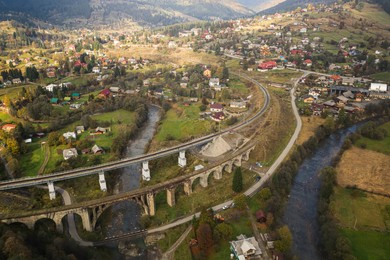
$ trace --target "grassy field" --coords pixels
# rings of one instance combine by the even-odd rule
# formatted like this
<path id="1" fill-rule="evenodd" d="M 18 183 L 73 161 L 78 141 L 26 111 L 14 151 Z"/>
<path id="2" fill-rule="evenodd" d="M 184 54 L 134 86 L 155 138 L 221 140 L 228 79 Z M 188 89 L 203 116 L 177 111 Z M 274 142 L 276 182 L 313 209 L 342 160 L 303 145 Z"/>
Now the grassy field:
<path id="1" fill-rule="evenodd" d="M 184 141 L 189 139 L 192 137 L 198 137 L 212 132 L 213 127 L 215 123 L 209 120 L 199 120 L 199 104 L 193 104 L 187 107 L 179 105 L 175 106 L 167 112 L 159 128 L 155 138 L 158 142 L 162 142 L 171 140 Z"/>
<path id="2" fill-rule="evenodd" d="M 12 118 L 8 113 L 2 111 L 1 113 L 0 111 L 0 120 L 3 122 L 13 122 L 14 120 L 13 116 Z"/>
<path id="3" fill-rule="evenodd" d="M 45 152 L 44 147 L 41 147 L 41 143 L 39 143 L 45 140 L 41 139 L 38 141 L 34 141 L 36 142 L 27 145 L 28 147 L 29 152 L 21 157 L 19 164 L 21 168 L 21 172 L 23 173 L 23 176 L 36 176 L 44 160 L 45 156 Z"/>
<path id="4" fill-rule="evenodd" d="M 381 129 L 385 129 L 388 134 L 387 135 L 384 140 L 374 140 L 366 138 L 362 138 L 358 141 L 356 145 L 359 146 L 365 145 L 367 150 L 368 149 L 379 152 L 385 154 L 390 155 L 390 122 L 380 126 Z"/>
<path id="5" fill-rule="evenodd" d="M 193 186 L 193 192 L 190 196 L 184 195 L 183 188 L 181 185 L 176 191 L 176 205 L 172 209 L 166 202 L 166 192 L 161 192 L 157 194 L 155 198 L 156 206 L 156 216 L 151 217 L 152 225 L 161 225 L 162 223 L 166 223 L 182 216 L 193 212 L 200 211 L 202 207 L 208 207 L 224 201 L 234 196 L 234 193 L 231 188 L 233 175 L 225 172 L 221 180 L 214 180 L 212 175 L 209 176 L 209 186 L 203 189 L 196 180 Z M 246 170 L 243 170 L 243 176 L 244 190 L 248 188 L 255 180 L 255 174 Z"/>
<path id="6" fill-rule="evenodd" d="M 337 183 L 341 186 L 345 187 L 350 186 L 355 186 L 360 189 L 385 195 L 390 196 L 390 177 L 389 173 L 390 165 L 390 155 L 387 155 L 370 150 L 353 147 L 343 153 L 342 157 L 337 167 Z M 360 159 L 364 157 L 364 161 Z"/>
<path id="7" fill-rule="evenodd" d="M 371 75 L 371 77 L 375 79 L 376 80 L 387 82 L 389 83 L 390 81 L 390 72 L 383 72 L 379 73 Z"/>
<path id="8" fill-rule="evenodd" d="M 361 260 L 365 259 L 374 260 L 384 260 L 389 259 L 390 253 L 390 237 L 389 233 L 384 233 L 373 231 L 357 231 L 349 229 L 343 229 L 342 233 L 351 241 L 353 253 L 357 259 Z"/>
<path id="9" fill-rule="evenodd" d="M 184 232 L 188 226 L 189 225 L 181 225 L 179 226 L 168 230 L 163 234 L 165 234 L 165 238 L 158 241 L 157 243 L 159 248 L 164 252 L 166 252 L 180 237 Z"/>
<path id="10" fill-rule="evenodd" d="M 338 186 L 335 190 L 335 194 L 331 203 L 331 206 L 335 216 L 342 226 L 348 228 L 356 228 L 360 230 L 372 230 L 372 229 L 384 231 L 390 231 L 390 198 L 374 195 L 361 191 L 353 189 L 345 189 Z"/>
<path id="11" fill-rule="evenodd" d="M 298 144 L 302 144 L 306 141 L 312 136 L 314 135 L 315 131 L 320 125 L 324 124 L 326 120 L 320 117 L 316 116 L 311 116 L 309 117 L 305 116 L 301 116 L 302 124 L 302 129 L 300 133 L 296 143 Z"/>

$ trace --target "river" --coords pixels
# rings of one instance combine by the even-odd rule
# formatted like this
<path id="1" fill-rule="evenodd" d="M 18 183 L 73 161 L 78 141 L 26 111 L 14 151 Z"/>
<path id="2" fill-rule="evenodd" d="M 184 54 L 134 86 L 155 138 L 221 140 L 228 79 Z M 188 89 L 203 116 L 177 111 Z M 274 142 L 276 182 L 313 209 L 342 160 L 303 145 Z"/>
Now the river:
<path id="1" fill-rule="evenodd" d="M 141 213 L 138 204 L 132 201 L 124 201 L 119 203 L 114 204 L 111 210 L 111 214 L 112 216 L 110 225 L 108 225 L 106 233 L 107 236 L 119 235 L 124 233 L 128 233 L 134 231 L 139 230 L 141 226 L 139 222 Z M 126 157 L 133 157 L 141 155 L 145 153 L 145 150 L 154 136 L 157 124 L 160 119 L 160 109 L 154 106 L 149 106 L 148 119 L 145 125 L 134 140 L 129 142 L 126 153 Z M 139 188 L 141 177 L 140 170 L 142 165 L 132 165 L 122 169 L 119 180 L 115 188 L 114 194 L 121 193 L 130 191 Z"/>
<path id="2" fill-rule="evenodd" d="M 339 130 L 320 143 L 313 155 L 305 159 L 299 169 L 293 184 L 284 213 L 283 222 L 288 225 L 293 237 L 293 242 L 292 253 L 303 260 L 313 260 L 321 258 L 318 251 L 319 233 L 319 226 L 317 220 L 317 215 L 318 195 L 321 183 L 319 172 L 325 167 L 331 165 L 332 158 L 336 156 L 342 145 L 346 137 L 357 129 L 359 125 L 355 125 L 345 129 Z"/>

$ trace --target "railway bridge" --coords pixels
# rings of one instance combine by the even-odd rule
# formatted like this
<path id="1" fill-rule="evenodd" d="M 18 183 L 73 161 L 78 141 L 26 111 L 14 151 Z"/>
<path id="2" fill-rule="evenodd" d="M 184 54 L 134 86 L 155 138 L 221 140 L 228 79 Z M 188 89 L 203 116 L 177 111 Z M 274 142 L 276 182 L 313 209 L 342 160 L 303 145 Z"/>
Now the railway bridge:
<path id="1" fill-rule="evenodd" d="M 174 207 L 176 203 L 176 193 L 181 187 L 186 195 L 190 195 L 193 191 L 194 186 L 199 182 L 200 186 L 205 187 L 209 186 L 209 177 L 211 176 L 217 180 L 221 179 L 224 173 L 232 173 L 234 167 L 240 167 L 243 161 L 248 160 L 251 152 L 255 149 L 255 145 L 248 144 L 234 152 L 226 158 L 218 162 L 213 163 L 203 169 L 195 171 L 191 173 L 174 178 L 165 182 L 124 193 L 109 196 L 94 200 L 54 208 L 18 213 L 0 214 L 1 221 L 8 224 L 17 222 L 25 224 L 28 228 L 33 228 L 36 222 L 42 219 L 52 219 L 56 225 L 58 231 L 63 231 L 62 219 L 71 212 L 80 216 L 82 220 L 83 228 L 88 231 L 93 231 L 98 220 L 101 215 L 106 209 L 119 202 L 128 200 L 132 200 L 138 203 L 141 208 L 143 213 L 151 216 L 155 215 L 156 210 L 155 195 L 161 192 L 166 192 L 166 201 L 169 206 Z"/>

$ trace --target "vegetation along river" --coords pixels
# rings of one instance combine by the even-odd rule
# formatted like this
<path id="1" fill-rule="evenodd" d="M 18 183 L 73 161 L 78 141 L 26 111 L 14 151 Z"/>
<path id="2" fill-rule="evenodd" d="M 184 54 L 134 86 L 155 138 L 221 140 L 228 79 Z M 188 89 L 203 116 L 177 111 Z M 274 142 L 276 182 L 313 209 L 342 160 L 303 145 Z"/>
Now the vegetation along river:
<path id="1" fill-rule="evenodd" d="M 339 130 L 332 134 L 326 139 L 322 141 L 317 149 L 311 157 L 306 158 L 299 168 L 292 187 L 284 213 L 283 222 L 288 225 L 293 237 L 293 254 L 304 260 L 312 260 L 321 258 L 318 250 L 319 234 L 319 228 L 317 220 L 317 212 L 318 198 L 321 181 L 319 174 L 324 167 L 331 165 L 332 158 L 336 156 L 342 145 L 345 139 L 350 133 L 355 132 L 360 124 L 357 124 L 348 128 Z"/>
<path id="2" fill-rule="evenodd" d="M 137 204 L 132 201 L 124 201 L 114 205 L 112 208 L 112 220 L 107 229 L 107 236 L 112 236 L 139 230 L 141 226 L 139 222 L 141 213 Z M 154 106 L 149 106 L 148 115 L 148 119 L 144 127 L 140 131 L 136 138 L 132 141 L 130 141 L 126 152 L 126 157 L 132 157 L 142 155 L 150 142 L 154 135 L 157 124 L 160 119 L 160 109 Z M 119 181 L 115 188 L 115 193 L 121 193 L 130 191 L 139 188 L 141 176 L 140 170 L 142 165 L 132 165 L 123 169 L 120 176 Z"/>

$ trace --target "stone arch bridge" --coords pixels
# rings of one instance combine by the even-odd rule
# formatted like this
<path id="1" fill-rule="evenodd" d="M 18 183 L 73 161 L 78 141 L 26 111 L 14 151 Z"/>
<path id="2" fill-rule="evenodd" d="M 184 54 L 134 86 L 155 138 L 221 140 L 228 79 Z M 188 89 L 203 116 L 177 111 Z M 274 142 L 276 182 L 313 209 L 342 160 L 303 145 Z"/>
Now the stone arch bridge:
<path id="1" fill-rule="evenodd" d="M 127 200 L 132 200 L 137 202 L 143 210 L 143 213 L 151 216 L 155 215 L 156 208 L 155 203 L 155 195 L 160 192 L 166 192 L 167 204 L 174 208 L 176 202 L 175 193 L 176 189 L 182 186 L 185 194 L 190 195 L 193 190 L 193 186 L 199 180 L 201 187 L 208 187 L 208 181 L 210 176 L 217 180 L 222 178 L 224 172 L 231 173 L 234 167 L 240 167 L 243 161 L 247 161 L 251 152 L 255 149 L 255 145 L 251 144 L 243 147 L 224 160 L 211 164 L 207 168 L 184 175 L 175 178 L 165 182 L 124 193 L 109 196 L 98 199 L 55 208 L 27 212 L 16 214 L 9 213 L 0 215 L 0 220 L 4 223 L 14 223 L 16 222 L 25 224 L 28 228 L 34 228 L 37 221 L 44 219 L 49 219 L 55 222 L 58 231 L 62 232 L 63 228 L 62 219 L 69 214 L 73 213 L 81 217 L 83 228 L 88 231 L 93 231 L 98 219 L 105 210 L 116 203 Z"/>

